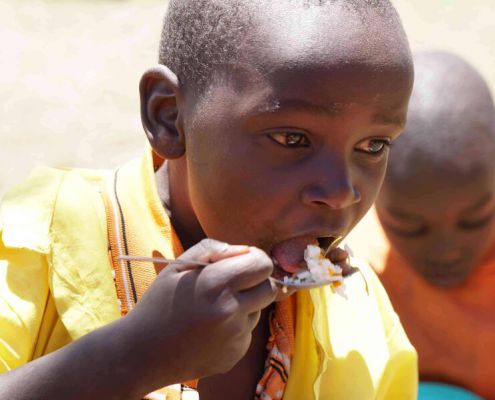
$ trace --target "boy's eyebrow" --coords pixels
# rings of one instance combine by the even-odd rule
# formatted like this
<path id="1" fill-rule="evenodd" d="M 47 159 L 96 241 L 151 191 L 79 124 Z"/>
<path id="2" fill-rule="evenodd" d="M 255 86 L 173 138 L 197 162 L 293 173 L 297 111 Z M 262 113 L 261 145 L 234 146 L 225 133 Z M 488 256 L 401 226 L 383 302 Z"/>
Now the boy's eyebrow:
<path id="1" fill-rule="evenodd" d="M 333 102 L 329 103 L 325 106 L 315 104 L 302 99 L 284 99 L 282 100 L 272 100 L 263 104 L 254 110 L 253 114 L 276 113 L 282 108 L 287 111 L 298 112 L 303 112 L 319 116 L 326 116 L 335 117 L 342 111 L 346 104 L 341 102 Z M 405 126 L 405 115 L 402 115 L 391 112 L 388 114 L 382 111 L 373 116 L 373 122 L 374 122 L 386 125 L 392 125 Z"/>
<path id="2" fill-rule="evenodd" d="M 282 100 L 274 99 L 261 105 L 254 110 L 253 114 L 275 113 L 284 108 L 284 111 L 303 112 L 315 115 L 321 116 L 321 115 L 334 117 L 337 116 L 344 106 L 344 103 L 333 102 L 324 107 L 307 101 L 302 99 L 284 99 Z"/>
<path id="3" fill-rule="evenodd" d="M 390 114 L 387 114 L 383 112 L 378 112 L 380 113 L 375 114 L 373 118 L 373 121 L 381 124 L 388 125 L 397 125 L 401 127 L 405 126 L 406 120 L 405 115 L 398 114 L 396 113 L 390 112 Z"/>
<path id="4" fill-rule="evenodd" d="M 403 219 L 413 220 L 417 220 L 420 219 L 419 217 L 400 211 L 393 208 L 387 208 L 388 213 L 395 217 Z"/>
<path id="5" fill-rule="evenodd" d="M 467 207 L 462 213 L 465 214 L 469 214 L 469 213 L 477 211 L 479 208 L 484 206 L 488 203 L 493 199 L 493 197 L 492 193 L 488 193 L 484 195 L 478 201 L 471 206 Z"/>

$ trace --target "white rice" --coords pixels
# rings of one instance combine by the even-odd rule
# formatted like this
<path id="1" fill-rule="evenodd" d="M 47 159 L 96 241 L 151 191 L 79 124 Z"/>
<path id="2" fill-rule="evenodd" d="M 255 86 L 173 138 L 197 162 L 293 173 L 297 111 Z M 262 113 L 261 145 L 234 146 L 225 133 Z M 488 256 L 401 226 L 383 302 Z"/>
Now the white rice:
<path id="1" fill-rule="evenodd" d="M 291 276 L 284 276 L 283 283 L 289 285 L 299 285 L 303 286 L 305 284 L 335 283 L 340 282 L 340 285 L 335 285 L 336 287 L 342 285 L 343 282 L 342 269 L 339 265 L 334 264 L 328 259 L 324 257 L 322 249 L 318 246 L 309 244 L 305 250 L 304 258 L 309 270 L 305 270 Z"/>

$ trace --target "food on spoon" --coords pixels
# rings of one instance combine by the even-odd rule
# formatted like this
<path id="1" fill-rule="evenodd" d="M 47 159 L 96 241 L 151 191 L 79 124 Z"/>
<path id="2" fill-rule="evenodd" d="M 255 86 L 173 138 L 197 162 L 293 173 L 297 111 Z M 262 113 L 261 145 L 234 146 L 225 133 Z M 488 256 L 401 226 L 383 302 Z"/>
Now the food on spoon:
<path id="1" fill-rule="evenodd" d="M 345 290 L 343 272 L 342 268 L 338 265 L 334 264 L 327 258 L 323 255 L 323 251 L 319 246 L 312 244 L 308 244 L 304 252 L 304 260 L 308 269 L 289 276 L 284 276 L 282 282 L 289 286 L 299 286 L 304 287 L 305 285 L 318 284 L 323 284 L 327 283 L 338 293 L 345 297 Z"/>

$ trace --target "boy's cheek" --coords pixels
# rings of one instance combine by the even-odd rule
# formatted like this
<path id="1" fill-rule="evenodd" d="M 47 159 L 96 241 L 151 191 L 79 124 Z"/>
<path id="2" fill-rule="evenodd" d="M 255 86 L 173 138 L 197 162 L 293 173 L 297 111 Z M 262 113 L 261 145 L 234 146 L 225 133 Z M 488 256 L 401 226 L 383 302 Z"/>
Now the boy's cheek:
<path id="1" fill-rule="evenodd" d="M 265 245 L 263 238 L 270 233 L 269 225 L 256 210 L 243 205 L 242 202 L 228 201 L 227 204 L 215 202 L 213 198 L 211 203 L 208 201 L 196 206 L 196 216 L 207 237 L 233 244 L 237 244 L 248 245 L 258 247 L 266 251 L 268 246 Z"/>
<path id="2" fill-rule="evenodd" d="M 356 171 L 353 175 L 353 183 L 361 198 L 360 206 L 363 213 L 359 219 L 361 219 L 371 207 L 373 203 L 377 200 L 381 190 L 386 171 L 387 159 L 383 158 L 380 162 L 372 164 L 366 163 L 361 160 Z"/>

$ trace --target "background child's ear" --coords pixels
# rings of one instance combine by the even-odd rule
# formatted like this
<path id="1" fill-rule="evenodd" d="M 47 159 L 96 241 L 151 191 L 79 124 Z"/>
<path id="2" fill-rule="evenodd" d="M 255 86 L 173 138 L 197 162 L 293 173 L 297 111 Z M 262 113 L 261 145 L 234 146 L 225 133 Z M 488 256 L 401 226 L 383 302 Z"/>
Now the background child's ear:
<path id="1" fill-rule="evenodd" d="M 140 84 L 141 118 L 144 129 L 151 146 L 158 155 L 166 159 L 175 159 L 181 157 L 185 151 L 185 145 L 184 136 L 179 126 L 178 119 L 179 113 L 177 103 L 177 99 L 180 88 L 177 76 L 168 68 L 162 65 L 157 66 L 149 69 L 143 74 Z"/>

